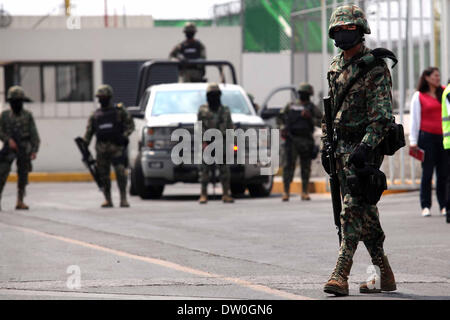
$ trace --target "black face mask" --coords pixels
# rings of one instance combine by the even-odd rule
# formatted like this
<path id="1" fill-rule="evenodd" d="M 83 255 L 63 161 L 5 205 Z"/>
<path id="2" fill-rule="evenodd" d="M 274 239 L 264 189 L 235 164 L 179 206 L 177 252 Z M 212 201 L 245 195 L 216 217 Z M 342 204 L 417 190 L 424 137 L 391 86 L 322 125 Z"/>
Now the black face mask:
<path id="1" fill-rule="evenodd" d="M 301 101 L 309 101 L 310 99 L 310 94 L 306 92 L 297 92 L 299 93 L 299 97 Z"/>
<path id="2" fill-rule="evenodd" d="M 97 98 L 99 99 L 98 100 L 102 108 L 105 108 L 110 106 L 111 97 L 110 99 L 110 97 L 106 97 L 101 96 Z"/>
<path id="3" fill-rule="evenodd" d="M 10 100 L 10 105 L 12 110 L 14 114 L 20 114 L 23 108 L 23 100 Z"/>
<path id="4" fill-rule="evenodd" d="M 219 107 L 221 104 L 221 94 L 215 93 L 211 93 L 207 94 L 207 99 L 209 107 L 211 110 L 216 111 Z"/>
<path id="5" fill-rule="evenodd" d="M 336 31 L 334 34 L 335 46 L 343 50 L 348 50 L 352 48 L 361 42 L 362 42 L 362 36 L 360 30 L 356 29 L 358 30 L 344 30 Z"/>
<path id="6" fill-rule="evenodd" d="M 195 34 L 194 32 L 185 32 L 186 38 L 189 39 L 193 39 Z"/>

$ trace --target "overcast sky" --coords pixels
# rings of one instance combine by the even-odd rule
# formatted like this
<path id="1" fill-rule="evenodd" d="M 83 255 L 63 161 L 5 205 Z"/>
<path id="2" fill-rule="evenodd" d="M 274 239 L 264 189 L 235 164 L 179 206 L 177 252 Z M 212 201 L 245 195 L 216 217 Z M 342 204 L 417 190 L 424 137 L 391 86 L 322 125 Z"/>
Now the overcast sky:
<path id="1" fill-rule="evenodd" d="M 107 0 L 108 14 L 112 15 L 116 14 L 121 15 L 125 13 L 128 15 L 151 15 L 157 19 L 180 19 L 211 18 L 213 13 L 212 9 L 214 4 L 230 2 L 232 0 Z M 64 0 L 0 0 L 0 7 L 2 4 L 4 9 L 13 15 L 45 15 L 51 13 L 60 15 L 63 11 Z M 73 9 L 72 13 L 79 15 L 104 15 L 104 0 L 72 0 Z"/>

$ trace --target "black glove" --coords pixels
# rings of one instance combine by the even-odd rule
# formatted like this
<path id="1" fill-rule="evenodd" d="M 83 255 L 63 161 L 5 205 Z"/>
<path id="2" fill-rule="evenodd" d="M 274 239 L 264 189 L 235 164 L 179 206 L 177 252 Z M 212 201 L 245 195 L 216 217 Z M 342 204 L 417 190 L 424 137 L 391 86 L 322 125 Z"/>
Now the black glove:
<path id="1" fill-rule="evenodd" d="M 119 145 L 123 146 L 127 146 L 129 142 L 129 140 L 127 136 L 122 135 L 122 136 L 119 137 L 119 142 L 118 140 Z"/>
<path id="2" fill-rule="evenodd" d="M 363 168 L 368 160 L 368 156 L 371 150 L 370 146 L 364 143 L 360 143 L 352 153 L 349 158 L 349 163 L 353 163 L 354 164 L 356 168 Z"/>
<path id="3" fill-rule="evenodd" d="M 321 151 L 321 162 L 324 169 L 327 173 L 327 174 L 331 174 L 330 164 L 329 161 L 330 161 L 328 155 L 329 155 L 328 153 L 329 147 L 328 149 L 328 144 L 324 144 L 323 148 Z"/>

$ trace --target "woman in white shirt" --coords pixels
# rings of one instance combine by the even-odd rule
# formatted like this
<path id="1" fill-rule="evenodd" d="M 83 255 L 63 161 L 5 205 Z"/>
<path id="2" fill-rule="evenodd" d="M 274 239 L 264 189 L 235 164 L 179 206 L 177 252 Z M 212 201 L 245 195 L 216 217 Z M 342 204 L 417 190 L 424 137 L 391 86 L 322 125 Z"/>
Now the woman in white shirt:
<path id="1" fill-rule="evenodd" d="M 436 170 L 437 181 L 436 182 L 436 193 L 442 216 L 446 214 L 446 191 L 447 161 L 446 154 L 443 148 L 442 117 L 441 100 L 443 92 L 443 88 L 440 83 L 440 74 L 438 68 L 430 67 L 423 72 L 420 78 L 418 87 L 412 98 L 410 109 L 411 116 L 410 127 L 410 148 L 413 150 L 419 148 L 425 151 L 424 161 L 422 163 L 422 174 L 420 190 L 420 199 L 422 210 L 422 216 L 431 216 L 430 210 L 432 203 L 431 196 L 433 171 Z"/>

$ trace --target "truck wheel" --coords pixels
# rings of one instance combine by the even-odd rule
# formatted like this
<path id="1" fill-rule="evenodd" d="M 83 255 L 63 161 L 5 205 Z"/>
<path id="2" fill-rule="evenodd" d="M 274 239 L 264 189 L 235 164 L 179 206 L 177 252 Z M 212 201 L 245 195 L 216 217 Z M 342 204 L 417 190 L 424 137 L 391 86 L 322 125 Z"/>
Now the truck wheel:
<path id="1" fill-rule="evenodd" d="M 268 176 L 266 182 L 264 183 L 256 184 L 252 184 L 248 185 L 249 192 L 252 198 L 253 197 L 267 197 L 270 195 L 273 183 L 273 176 Z"/>
<path id="2" fill-rule="evenodd" d="M 239 184 L 231 184 L 230 186 L 231 192 L 233 196 L 233 197 L 237 197 L 241 196 L 245 193 L 246 187 L 245 185 Z"/>
<path id="3" fill-rule="evenodd" d="M 164 185 L 146 186 L 145 183 L 145 177 L 144 179 L 140 158 L 142 158 L 138 155 L 135 165 L 134 170 L 136 192 L 141 198 L 145 200 L 150 199 L 157 199 L 161 198 L 164 189 Z"/>

